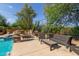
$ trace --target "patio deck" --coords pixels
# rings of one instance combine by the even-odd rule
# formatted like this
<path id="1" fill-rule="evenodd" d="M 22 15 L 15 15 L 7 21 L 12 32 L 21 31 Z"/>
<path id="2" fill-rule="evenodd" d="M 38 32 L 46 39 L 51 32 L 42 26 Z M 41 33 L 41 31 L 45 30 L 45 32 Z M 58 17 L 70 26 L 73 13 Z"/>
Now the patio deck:
<path id="1" fill-rule="evenodd" d="M 11 56 L 77 56 L 77 54 L 73 52 L 69 52 L 69 50 L 64 47 L 66 46 L 61 46 L 60 48 L 50 51 L 49 46 L 48 46 L 45 44 L 40 44 L 39 40 L 31 40 L 33 41 L 28 41 L 16 43 L 14 43 L 13 49 L 11 53 Z"/>

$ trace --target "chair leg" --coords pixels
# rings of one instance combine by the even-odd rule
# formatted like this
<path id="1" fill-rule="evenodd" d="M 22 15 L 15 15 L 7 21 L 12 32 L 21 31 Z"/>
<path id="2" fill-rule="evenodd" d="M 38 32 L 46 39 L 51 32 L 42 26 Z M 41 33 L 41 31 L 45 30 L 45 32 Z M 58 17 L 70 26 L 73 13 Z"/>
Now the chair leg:
<path id="1" fill-rule="evenodd" d="M 52 51 L 52 45 L 50 45 L 50 51 Z"/>
<path id="2" fill-rule="evenodd" d="M 71 46 L 69 50 L 71 53 L 72 51 Z"/>
<path id="3" fill-rule="evenodd" d="M 43 42 L 40 38 L 40 43 L 43 44 Z"/>

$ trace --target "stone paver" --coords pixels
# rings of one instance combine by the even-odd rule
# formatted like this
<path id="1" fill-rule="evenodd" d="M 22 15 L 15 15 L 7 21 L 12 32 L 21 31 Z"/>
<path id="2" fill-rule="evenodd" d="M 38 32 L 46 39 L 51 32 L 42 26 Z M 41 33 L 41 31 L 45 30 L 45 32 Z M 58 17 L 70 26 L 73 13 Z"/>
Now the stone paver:
<path id="1" fill-rule="evenodd" d="M 40 44 L 39 40 L 34 40 L 30 41 L 27 41 L 18 43 L 14 43 L 13 49 L 11 53 L 11 56 L 76 56 L 77 54 L 73 52 L 69 52 L 69 50 L 64 47 L 66 46 L 61 46 L 61 47 L 52 51 L 50 51 L 49 46 L 45 44 Z"/>

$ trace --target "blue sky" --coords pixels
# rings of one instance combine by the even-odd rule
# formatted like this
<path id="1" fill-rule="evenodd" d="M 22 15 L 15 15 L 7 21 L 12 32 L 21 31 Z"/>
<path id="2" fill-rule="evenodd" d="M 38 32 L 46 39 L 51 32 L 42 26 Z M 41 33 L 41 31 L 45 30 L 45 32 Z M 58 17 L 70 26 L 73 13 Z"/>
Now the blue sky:
<path id="1" fill-rule="evenodd" d="M 4 16 L 7 20 L 9 23 L 14 23 L 16 21 L 17 17 L 16 15 L 17 13 L 18 12 L 23 8 L 24 4 L 20 3 L 3 3 L 5 4 L 1 3 L 3 4 L 0 3 L 0 14 Z M 45 23 L 46 21 L 45 20 L 44 13 L 44 9 L 43 11 L 44 7 L 44 4 L 40 4 L 36 3 L 38 4 L 28 4 L 32 6 L 33 10 L 35 10 L 35 11 L 37 15 L 33 20 L 34 22 L 37 21 L 41 21 L 41 23 Z"/>

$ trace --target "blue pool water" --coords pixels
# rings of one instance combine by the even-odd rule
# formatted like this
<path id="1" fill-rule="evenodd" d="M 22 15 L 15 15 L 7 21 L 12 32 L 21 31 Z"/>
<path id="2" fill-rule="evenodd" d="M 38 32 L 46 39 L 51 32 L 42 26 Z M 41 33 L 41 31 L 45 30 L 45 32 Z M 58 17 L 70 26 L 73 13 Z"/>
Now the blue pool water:
<path id="1" fill-rule="evenodd" d="M 0 56 L 6 56 L 7 54 L 7 52 L 11 52 L 13 44 L 13 38 L 10 36 L 5 37 L 7 38 L 0 37 Z"/>

